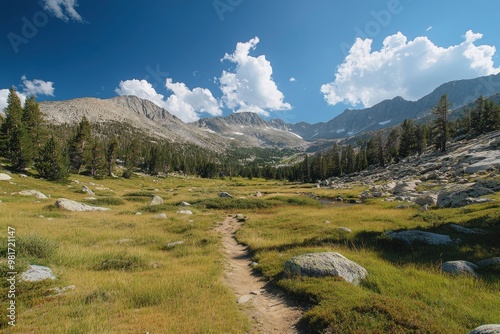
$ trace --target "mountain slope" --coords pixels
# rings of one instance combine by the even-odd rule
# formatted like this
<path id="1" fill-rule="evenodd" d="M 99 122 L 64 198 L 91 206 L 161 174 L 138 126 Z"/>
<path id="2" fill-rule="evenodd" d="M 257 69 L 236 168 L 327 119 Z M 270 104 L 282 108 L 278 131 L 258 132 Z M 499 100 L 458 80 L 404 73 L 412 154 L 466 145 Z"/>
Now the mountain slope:
<path id="1" fill-rule="evenodd" d="M 383 101 L 369 108 L 357 110 L 347 109 L 341 114 L 326 123 L 309 124 L 304 122 L 296 124 L 287 124 L 286 129 L 294 132 L 307 140 L 340 138 L 363 132 L 378 130 L 400 124 L 405 119 L 417 119 L 427 117 L 436 105 L 443 94 L 448 94 L 448 100 L 451 104 L 453 109 L 457 109 L 475 100 L 481 95 L 487 97 L 500 92 L 500 74 L 473 79 L 454 81 L 441 85 L 431 93 L 416 101 L 408 101 L 400 97 Z"/>

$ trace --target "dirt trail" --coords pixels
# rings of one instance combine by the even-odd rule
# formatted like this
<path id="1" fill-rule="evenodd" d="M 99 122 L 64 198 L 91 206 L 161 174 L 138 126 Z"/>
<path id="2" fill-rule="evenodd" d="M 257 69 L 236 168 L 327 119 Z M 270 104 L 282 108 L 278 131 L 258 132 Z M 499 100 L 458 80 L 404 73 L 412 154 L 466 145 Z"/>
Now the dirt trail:
<path id="1" fill-rule="evenodd" d="M 252 333 L 273 334 L 291 334 L 300 333 L 296 326 L 302 314 L 301 309 L 291 301 L 286 299 L 281 293 L 275 291 L 263 280 L 252 273 L 251 265 L 252 261 L 246 247 L 238 243 L 235 238 L 235 233 L 241 225 L 235 218 L 228 216 L 223 223 L 215 229 L 222 234 L 222 239 L 225 255 L 228 262 L 226 267 L 224 281 L 234 292 L 238 299 L 238 303 L 243 305 L 243 312 L 251 319 L 252 327 Z"/>

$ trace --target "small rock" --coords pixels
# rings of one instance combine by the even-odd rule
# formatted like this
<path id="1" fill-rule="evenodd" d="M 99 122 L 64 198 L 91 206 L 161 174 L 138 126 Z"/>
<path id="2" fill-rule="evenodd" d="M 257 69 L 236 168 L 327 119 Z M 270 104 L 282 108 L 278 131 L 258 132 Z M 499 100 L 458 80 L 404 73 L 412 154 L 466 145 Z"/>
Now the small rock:
<path id="1" fill-rule="evenodd" d="M 21 274 L 21 281 L 36 282 L 41 281 L 47 279 L 52 279 L 52 280 L 56 279 L 56 278 L 51 269 L 47 267 L 35 265 L 30 265 L 28 269 L 29 270 L 27 270 Z"/>
<path id="2" fill-rule="evenodd" d="M 193 213 L 192 211 L 188 210 L 181 210 L 177 212 L 180 214 L 192 215 Z"/>
<path id="3" fill-rule="evenodd" d="M 253 268 L 255 268 L 259 266 L 260 265 L 256 262 L 253 262 L 249 265 Z"/>
<path id="4" fill-rule="evenodd" d="M 340 227 L 336 228 L 337 231 L 347 233 L 352 233 L 352 230 L 348 228 L 344 227 Z"/>
<path id="5" fill-rule="evenodd" d="M 72 291 L 76 289 L 76 287 L 75 285 L 71 285 L 66 287 L 61 288 L 57 287 L 49 289 L 48 291 L 52 292 L 56 293 L 50 296 L 52 297 L 56 297 L 61 295 L 68 291 Z"/>
<path id="6" fill-rule="evenodd" d="M 132 241 L 132 239 L 122 239 L 118 241 L 117 244 L 123 244 L 128 243 Z"/>
<path id="7" fill-rule="evenodd" d="M 154 217 L 154 218 L 159 219 L 167 219 L 167 215 L 164 213 L 160 214 L 159 214 Z"/>
<path id="8" fill-rule="evenodd" d="M 223 192 L 219 194 L 219 197 L 224 198 L 233 198 L 233 196 L 226 192 Z"/>
<path id="9" fill-rule="evenodd" d="M 7 174 L 3 173 L 0 173 L 0 181 L 8 181 L 12 179 L 12 177 Z"/>
<path id="10" fill-rule="evenodd" d="M 82 192 L 83 192 L 89 195 L 95 195 L 93 191 L 88 187 L 84 185 L 83 187 L 82 185 Z"/>
<path id="11" fill-rule="evenodd" d="M 258 197 L 263 197 L 263 194 L 262 193 L 258 191 L 255 196 Z"/>
<path id="12" fill-rule="evenodd" d="M 454 275 L 470 275 L 476 277 L 478 276 L 476 272 L 477 268 L 479 267 L 470 262 L 464 261 L 449 261 L 442 264 L 442 271 L 449 274 Z"/>
<path id="13" fill-rule="evenodd" d="M 420 196 L 415 199 L 415 203 L 420 206 L 426 206 L 424 205 L 431 206 L 436 205 L 437 203 L 437 195 L 422 195 L 424 196 Z"/>
<path id="14" fill-rule="evenodd" d="M 483 325 L 476 328 L 468 334 L 499 334 L 500 332 L 500 324 L 489 324 L 487 325 Z"/>
<path id="15" fill-rule="evenodd" d="M 141 215 L 142 215 L 142 212 L 136 212 L 135 214 L 136 216 Z"/>
<path id="16" fill-rule="evenodd" d="M 78 202 L 62 198 L 56 201 L 56 206 L 63 209 L 70 211 L 79 212 L 105 211 L 111 210 L 109 208 L 97 207 L 91 206 Z"/>
<path id="17" fill-rule="evenodd" d="M 22 178 L 26 178 L 29 177 L 25 174 L 20 174 L 18 175 Z"/>
<path id="18" fill-rule="evenodd" d="M 183 201 L 180 203 L 180 206 L 191 206 L 191 204 L 187 202 Z"/>
<path id="19" fill-rule="evenodd" d="M 168 244 L 167 245 L 168 248 L 172 248 L 179 245 L 183 245 L 184 243 L 184 241 L 178 241 L 176 242 L 172 242 Z"/>
<path id="20" fill-rule="evenodd" d="M 237 214 L 233 217 L 239 222 L 245 222 L 247 218 L 247 217 L 242 214 Z"/>
<path id="21" fill-rule="evenodd" d="M 44 194 L 38 191 L 34 190 L 25 190 L 20 192 L 17 194 L 24 196 L 33 196 L 38 199 L 48 199 L 48 197 Z"/>
<path id="22" fill-rule="evenodd" d="M 150 206 L 159 205 L 163 204 L 163 200 L 160 196 L 154 195 L 152 198 L 152 202 L 151 200 Z"/>
<path id="23" fill-rule="evenodd" d="M 250 301 L 254 296 L 252 295 L 244 295 L 240 297 L 239 298 L 237 302 L 239 304 L 244 304 Z"/>
<path id="24" fill-rule="evenodd" d="M 98 199 L 97 198 L 93 197 L 86 197 L 85 199 L 89 201 L 93 201 Z"/>

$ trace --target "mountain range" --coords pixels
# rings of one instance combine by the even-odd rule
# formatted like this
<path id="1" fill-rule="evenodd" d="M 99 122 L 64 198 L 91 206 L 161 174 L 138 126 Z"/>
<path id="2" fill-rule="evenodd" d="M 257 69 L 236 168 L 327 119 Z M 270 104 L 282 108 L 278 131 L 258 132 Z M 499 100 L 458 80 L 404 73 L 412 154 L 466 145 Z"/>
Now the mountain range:
<path id="1" fill-rule="evenodd" d="M 312 124 L 305 122 L 289 124 L 280 119 L 265 120 L 255 113 L 234 113 L 225 117 L 205 118 L 193 123 L 185 123 L 164 109 L 149 101 L 133 96 L 121 96 L 108 99 L 84 98 L 62 101 L 40 102 L 40 109 L 49 122 L 60 124 L 67 123 L 78 123 L 84 115 L 92 123 L 116 122 L 129 124 L 151 136 L 167 139 L 172 141 L 190 143 L 216 151 L 223 151 L 230 147 L 238 146 L 247 147 L 267 147 L 290 148 L 303 150 L 319 141 L 338 139 L 395 126 L 399 124 L 405 119 L 429 119 L 433 109 L 443 94 L 448 94 L 448 100 L 457 114 L 480 96 L 500 98 L 500 74 L 473 79 L 454 81 L 443 84 L 427 95 L 416 101 L 408 101 L 400 97 L 383 101 L 369 108 L 355 110 L 349 109 L 329 121 Z"/>

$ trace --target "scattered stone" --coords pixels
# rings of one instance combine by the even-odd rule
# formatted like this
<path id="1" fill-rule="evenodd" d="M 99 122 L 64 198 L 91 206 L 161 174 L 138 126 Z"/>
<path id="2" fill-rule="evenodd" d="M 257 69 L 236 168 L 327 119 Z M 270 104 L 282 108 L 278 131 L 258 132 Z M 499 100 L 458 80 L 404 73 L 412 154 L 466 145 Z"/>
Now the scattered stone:
<path id="1" fill-rule="evenodd" d="M 150 206 L 159 205 L 163 204 L 163 200 L 160 196 L 154 195 L 152 198 L 152 202 L 151 200 Z"/>
<path id="2" fill-rule="evenodd" d="M 108 208 L 91 206 L 78 202 L 62 198 L 56 201 L 56 206 L 63 209 L 70 211 L 77 212 L 82 212 L 103 211 L 109 211 L 110 209 Z"/>
<path id="3" fill-rule="evenodd" d="M 93 191 L 88 187 L 84 185 L 83 187 L 82 185 L 82 192 L 87 194 L 90 195 L 95 195 Z"/>
<path id="4" fill-rule="evenodd" d="M 247 217 L 242 214 L 237 214 L 233 217 L 239 222 L 245 222 L 247 218 Z"/>
<path id="5" fill-rule="evenodd" d="M 433 206 L 437 204 L 437 195 L 424 195 L 420 196 L 415 199 L 415 203 L 420 206 Z"/>
<path id="6" fill-rule="evenodd" d="M 483 325 L 476 328 L 468 334 L 500 334 L 500 324 L 489 324 L 487 325 Z"/>
<path id="7" fill-rule="evenodd" d="M 191 204 L 187 202 L 183 201 L 180 203 L 180 206 L 191 206 Z"/>
<path id="8" fill-rule="evenodd" d="M 470 262 L 464 261 L 449 261 L 442 264 L 442 271 L 449 274 L 454 275 L 468 275 L 476 277 L 478 276 L 476 272 L 478 268 L 478 266 Z"/>
<path id="9" fill-rule="evenodd" d="M 94 197 L 93 197 L 86 197 L 85 199 L 89 201 L 94 201 L 98 199 Z"/>
<path id="10" fill-rule="evenodd" d="M 223 192 L 219 194 L 219 197 L 224 198 L 233 198 L 233 196 L 226 192 Z"/>
<path id="11" fill-rule="evenodd" d="M 194 213 L 192 211 L 188 210 L 181 210 L 176 213 L 182 214 L 191 215 Z"/>
<path id="12" fill-rule="evenodd" d="M 0 181 L 8 181 L 12 179 L 12 177 L 7 174 L 3 173 L 0 173 Z"/>
<path id="13" fill-rule="evenodd" d="M 352 233 L 352 230 L 348 228 L 344 227 L 340 227 L 336 228 L 337 231 L 345 233 Z"/>
<path id="14" fill-rule="evenodd" d="M 25 190 L 20 192 L 17 194 L 24 196 L 33 196 L 38 199 L 48 199 L 48 197 L 44 194 L 38 191 L 34 190 Z"/>
<path id="15" fill-rule="evenodd" d="M 480 229 L 474 228 L 468 228 L 455 224 L 449 224 L 448 227 L 452 229 L 454 231 L 459 233 L 470 234 L 484 234 L 487 232 L 485 231 Z"/>
<path id="16" fill-rule="evenodd" d="M 51 295 L 51 297 L 56 297 L 61 295 L 65 293 L 65 292 L 72 291 L 76 289 L 76 287 L 75 285 L 71 285 L 66 287 L 61 288 L 57 287 L 49 289 L 48 291 L 50 292 L 54 292 L 56 294 Z"/>
<path id="17" fill-rule="evenodd" d="M 453 243 L 452 239 L 447 235 L 433 233 L 415 230 L 407 230 L 399 232 L 390 231 L 386 232 L 387 236 L 394 239 L 400 240 L 410 245 L 416 243 L 421 243 L 431 245 L 448 245 Z"/>
<path id="18" fill-rule="evenodd" d="M 349 260 L 342 255 L 335 252 L 326 252 L 322 253 L 311 253 L 294 257 L 285 262 L 285 273 L 294 275 L 314 277 L 322 277 L 329 276 L 340 277 L 349 282 L 356 285 L 369 274 L 367 270 L 354 262 Z"/>
<path id="19" fill-rule="evenodd" d="M 240 297 L 239 298 L 237 302 L 239 304 L 244 304 L 250 301 L 254 296 L 255 295 L 244 295 Z"/>
<path id="20" fill-rule="evenodd" d="M 26 178 L 29 177 L 25 174 L 20 174 L 18 175 L 22 178 Z"/>
<path id="21" fill-rule="evenodd" d="M 160 214 L 159 214 L 154 217 L 154 218 L 159 219 L 167 219 L 167 215 L 164 213 Z"/>
<path id="22" fill-rule="evenodd" d="M 493 194 L 495 190 L 490 189 L 485 187 L 486 183 L 482 183 L 478 182 L 478 183 L 472 185 L 467 183 L 465 186 L 458 186 L 450 190 L 444 191 L 438 195 L 437 204 L 438 207 L 448 208 L 453 207 L 461 207 L 466 205 L 473 204 L 483 201 L 487 199 L 477 199 L 482 196 Z"/>
<path id="23" fill-rule="evenodd" d="M 258 191 L 255 196 L 258 197 L 263 197 L 263 194 L 262 193 Z"/>
<path id="24" fill-rule="evenodd" d="M 52 280 L 56 279 L 56 277 L 53 273 L 51 269 L 47 267 L 36 265 L 30 265 L 28 269 L 24 272 L 21 275 L 21 281 L 36 282 L 41 281 L 47 279 L 52 279 Z"/>
<path id="25" fill-rule="evenodd" d="M 136 216 L 141 215 L 142 215 L 142 212 L 136 212 L 135 214 Z"/>
<path id="26" fill-rule="evenodd" d="M 179 241 L 175 242 L 172 242 L 168 244 L 167 243 L 167 248 L 172 248 L 179 245 L 183 245 L 184 243 L 184 241 Z"/>

